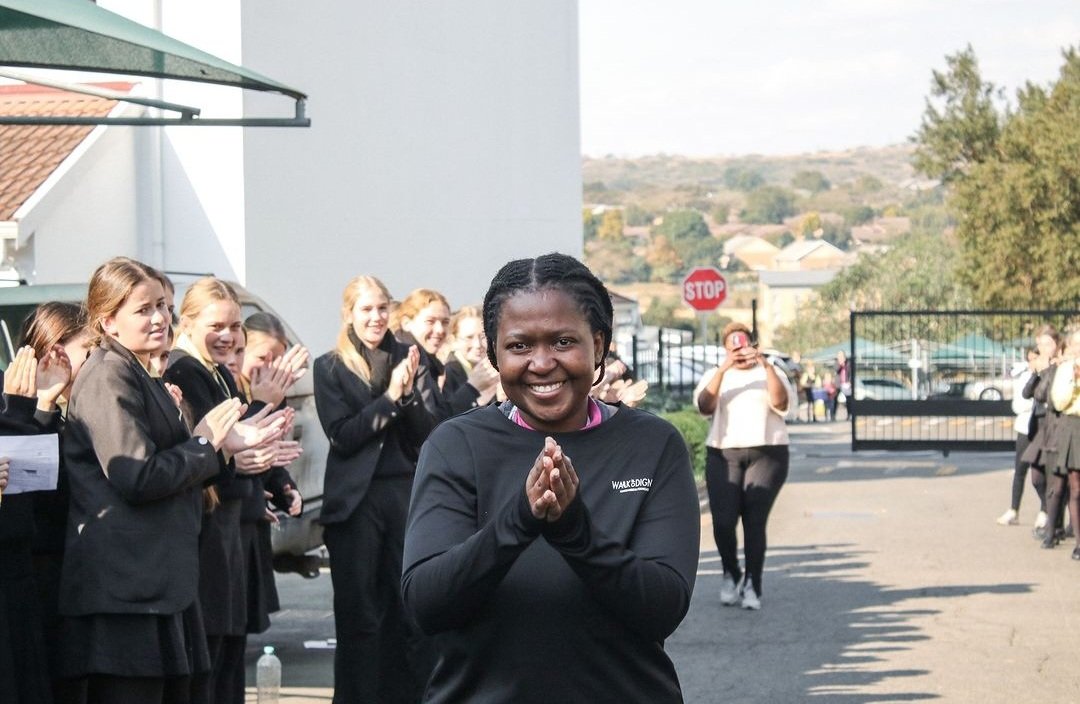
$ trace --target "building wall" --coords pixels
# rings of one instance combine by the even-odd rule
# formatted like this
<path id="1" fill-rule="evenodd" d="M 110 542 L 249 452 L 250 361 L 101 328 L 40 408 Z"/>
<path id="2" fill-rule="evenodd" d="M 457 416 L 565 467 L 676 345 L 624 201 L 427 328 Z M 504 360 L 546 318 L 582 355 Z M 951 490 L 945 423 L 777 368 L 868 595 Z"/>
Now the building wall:
<path id="1" fill-rule="evenodd" d="M 74 159 L 57 171 L 39 192 L 44 194 L 40 199 L 23 205 L 27 211 L 18 223 L 20 247 L 16 262 L 20 275 L 32 284 L 86 282 L 97 265 L 114 255 L 134 255 L 138 247 L 137 185 L 134 170 L 137 137 L 134 129 L 112 127 L 88 137 L 93 141 Z"/>
<path id="2" fill-rule="evenodd" d="M 442 290 L 454 307 L 479 302 L 494 272 L 507 260 L 557 250 L 581 256 L 581 185 L 578 108 L 577 5 L 573 0 L 472 0 L 444 4 L 411 0 L 320 3 L 318 7 L 282 0 L 243 0 L 243 57 L 245 65 L 309 93 L 312 128 L 284 130 L 248 129 L 245 136 L 246 283 L 287 317 L 312 349 L 322 351 L 331 345 L 339 323 L 340 294 L 347 279 L 364 272 L 381 277 L 397 298 L 419 285 Z M 280 114 L 291 109 L 291 100 L 249 93 L 244 106 L 249 114 Z"/>
<path id="3" fill-rule="evenodd" d="M 759 336 L 762 346 L 768 347 L 772 346 L 775 333 L 779 328 L 794 322 L 799 308 L 804 303 L 813 295 L 813 289 L 808 287 L 779 287 L 760 284 L 758 297 L 760 301 L 759 316 Z"/>
<path id="4" fill-rule="evenodd" d="M 100 0 L 101 6 L 308 93 L 313 128 L 109 128 L 105 135 L 127 134 L 124 149 L 90 159 L 101 167 L 48 195 L 57 205 L 34 213 L 34 260 L 47 264 L 49 281 L 85 280 L 95 264 L 114 254 L 134 256 L 170 271 L 208 272 L 239 281 L 273 305 L 315 352 L 330 347 L 339 324 L 340 293 L 347 279 L 362 272 L 380 276 L 398 298 L 419 285 L 443 290 L 455 307 L 480 301 L 495 270 L 508 260 L 556 250 L 582 256 L 577 9 L 576 0 L 468 0 L 443 4 L 416 0 L 304 3 L 272 0 Z M 139 79 L 141 93 L 203 108 L 203 116 L 292 115 L 291 99 L 216 87 Z"/>
<path id="5" fill-rule="evenodd" d="M 165 270 L 208 273 L 243 282 L 246 276 L 244 199 L 243 130 L 239 128 L 176 127 L 162 128 L 142 127 L 140 131 L 140 154 L 135 168 L 139 174 L 141 220 L 138 250 L 129 253 Z M 240 0 L 99 0 L 99 5 L 228 61 L 241 64 Z M 202 84 L 141 78 L 139 92 L 176 103 L 201 107 L 201 117 L 241 117 L 243 109 L 242 95 L 238 90 Z"/>

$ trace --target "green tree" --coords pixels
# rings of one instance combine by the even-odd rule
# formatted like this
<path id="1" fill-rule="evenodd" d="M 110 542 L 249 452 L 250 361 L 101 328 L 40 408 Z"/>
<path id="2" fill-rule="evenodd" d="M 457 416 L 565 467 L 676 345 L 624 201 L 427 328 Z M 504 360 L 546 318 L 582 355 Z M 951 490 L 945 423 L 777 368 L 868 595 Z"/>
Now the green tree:
<path id="1" fill-rule="evenodd" d="M 661 327 L 676 327 L 678 322 L 676 315 L 679 305 L 674 299 L 663 299 L 653 296 L 647 308 L 642 314 L 642 322 L 647 325 L 653 325 Z"/>
<path id="2" fill-rule="evenodd" d="M 816 231 L 823 229 L 823 224 L 820 215 L 814 210 L 804 214 L 799 226 L 799 232 L 804 237 L 812 237 Z"/>
<path id="3" fill-rule="evenodd" d="M 980 78 L 971 48 L 948 60 L 950 71 L 934 77 L 933 94 L 945 101 L 946 109 L 938 110 L 929 104 L 917 139 L 917 164 L 922 171 L 948 183 L 947 201 L 956 221 L 955 235 L 961 256 L 956 271 L 958 281 L 968 286 L 977 306 L 1010 308 L 1075 306 L 1080 296 L 1080 176 L 1080 54 L 1073 47 L 1066 50 L 1058 80 L 1047 89 L 1029 84 L 1018 92 L 1016 108 L 997 113 L 991 100 L 995 90 Z"/>
<path id="4" fill-rule="evenodd" d="M 663 235 L 654 236 L 645 254 L 645 262 L 648 266 L 650 272 L 649 276 L 651 281 L 670 282 L 674 281 L 683 268 L 683 262 L 667 237 Z"/>
<path id="5" fill-rule="evenodd" d="M 624 226 L 622 210 L 612 208 L 604 211 L 596 233 L 598 238 L 602 240 L 620 240 L 624 239 L 623 234 Z"/>
<path id="6" fill-rule="evenodd" d="M 953 309 L 965 307 L 971 303 L 967 291 L 950 272 L 960 256 L 957 246 L 937 232 L 914 230 L 898 239 L 886 253 L 875 255 L 862 255 L 854 265 L 842 271 L 830 282 L 818 290 L 817 295 L 802 306 L 794 322 L 777 330 L 774 338 L 777 346 L 783 349 L 813 350 L 848 339 L 848 310 L 903 309 Z M 927 262 L 927 252 L 933 252 L 933 262 Z"/>
<path id="7" fill-rule="evenodd" d="M 588 242 L 596 237 L 598 225 L 597 221 L 591 209 L 589 208 L 583 208 L 583 235 L 584 241 Z"/>
<path id="8" fill-rule="evenodd" d="M 649 273 L 648 268 L 643 259 L 635 254 L 631 243 L 626 237 L 615 240 L 598 239 L 588 243 L 585 248 L 585 263 L 604 283 L 621 284 L 648 280 Z"/>
<path id="9" fill-rule="evenodd" d="M 795 213 L 795 195 L 788 190 L 774 186 L 762 186 L 749 193 L 747 197 L 747 203 L 742 215 L 745 221 L 756 224 L 775 223 L 782 223 L 783 219 Z"/>
<path id="10" fill-rule="evenodd" d="M 855 179 L 854 186 L 854 190 L 859 193 L 867 194 L 879 192 L 884 188 L 883 182 L 875 176 L 868 174 L 861 174 Z"/>
<path id="11" fill-rule="evenodd" d="M 821 239 L 843 250 L 848 250 L 851 245 L 850 229 L 844 225 L 829 222 L 825 222 L 822 226 L 823 233 Z"/>
<path id="12" fill-rule="evenodd" d="M 714 222 L 720 225 L 726 223 L 731 211 L 731 206 L 727 203 L 721 203 L 714 206 L 711 211 L 710 214 Z"/>
<path id="13" fill-rule="evenodd" d="M 624 210 L 624 218 L 627 225 L 633 227 L 646 226 L 651 225 L 654 216 L 636 203 L 629 203 Z"/>
<path id="14" fill-rule="evenodd" d="M 871 221 L 875 216 L 875 212 L 872 207 L 865 205 L 854 205 L 844 209 L 842 214 L 846 223 L 850 226 L 861 225 Z"/>
<path id="15" fill-rule="evenodd" d="M 653 228 L 653 234 L 666 236 L 669 241 L 673 242 L 683 239 L 699 239 L 711 237 L 708 227 L 701 213 L 693 210 L 677 210 L 664 214 L 662 223 Z"/>
<path id="16" fill-rule="evenodd" d="M 996 154 L 1003 118 L 995 104 L 995 100 L 1002 100 L 1003 92 L 991 83 L 983 81 L 974 51 L 969 44 L 964 50 L 946 57 L 947 71 L 932 71 L 931 94 L 927 99 L 921 125 L 913 139 L 916 145 L 913 163 L 919 171 L 948 183 L 968 172 L 974 164 L 982 163 Z"/>
<path id="17" fill-rule="evenodd" d="M 831 188 L 831 184 L 827 178 L 819 171 L 799 171 L 792 179 L 791 183 L 792 187 L 808 191 L 813 194 L 829 190 Z"/>
<path id="18" fill-rule="evenodd" d="M 743 167 L 737 166 L 729 166 L 724 170 L 722 178 L 725 186 L 730 189 L 749 192 L 765 184 L 765 178 L 757 171 Z"/>

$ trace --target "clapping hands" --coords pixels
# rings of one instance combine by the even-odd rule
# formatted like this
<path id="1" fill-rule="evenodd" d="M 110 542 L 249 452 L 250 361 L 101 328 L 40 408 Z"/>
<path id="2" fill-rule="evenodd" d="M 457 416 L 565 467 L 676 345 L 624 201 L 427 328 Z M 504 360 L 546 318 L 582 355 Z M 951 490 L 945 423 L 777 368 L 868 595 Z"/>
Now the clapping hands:
<path id="1" fill-rule="evenodd" d="M 262 402 L 274 407 L 278 406 L 284 399 L 289 388 L 306 373 L 306 366 L 310 355 L 307 349 L 301 345 L 295 345 L 282 356 L 268 364 L 256 367 L 251 371 L 251 395 L 253 400 Z"/>
<path id="2" fill-rule="evenodd" d="M 553 522 L 558 521 L 575 499 L 579 484 L 579 479 L 570 459 L 552 437 L 546 437 L 543 449 L 537 458 L 527 477 L 525 488 L 531 511 L 535 518 Z"/>
<path id="3" fill-rule="evenodd" d="M 414 380 L 419 367 L 420 354 L 417 345 L 412 345 L 409 349 L 408 356 L 396 365 L 391 373 L 390 380 L 386 393 L 392 401 L 397 401 L 403 397 L 408 396 L 412 393 Z"/>

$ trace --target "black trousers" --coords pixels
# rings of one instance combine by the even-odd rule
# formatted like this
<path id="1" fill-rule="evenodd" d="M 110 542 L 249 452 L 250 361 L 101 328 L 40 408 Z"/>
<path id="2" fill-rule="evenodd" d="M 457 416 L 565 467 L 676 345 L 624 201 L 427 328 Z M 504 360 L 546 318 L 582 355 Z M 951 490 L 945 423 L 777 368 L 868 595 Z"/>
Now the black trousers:
<path id="1" fill-rule="evenodd" d="M 429 643 L 405 614 L 401 598 L 402 555 L 405 526 L 412 482 L 410 477 L 374 479 L 364 498 L 347 520 L 324 526 L 324 541 L 328 550 L 333 588 L 336 638 L 334 704 L 410 703 L 419 701 L 434 663 Z"/>
<path id="2" fill-rule="evenodd" d="M 238 636 L 207 635 L 207 645 L 211 662 L 211 671 L 192 676 L 192 704 L 245 704 L 245 677 L 246 673 L 244 660 L 247 638 L 246 634 Z"/>
<path id="3" fill-rule="evenodd" d="M 787 477 L 789 465 L 789 448 L 785 444 L 747 448 L 725 449 L 707 448 L 706 479 L 714 536 L 722 562 L 723 570 L 738 581 L 742 575 L 738 561 L 738 544 L 735 528 L 741 518 L 745 542 L 745 561 L 746 571 L 757 594 L 762 594 L 762 575 L 767 544 L 766 533 L 767 519 L 777 496 Z"/>

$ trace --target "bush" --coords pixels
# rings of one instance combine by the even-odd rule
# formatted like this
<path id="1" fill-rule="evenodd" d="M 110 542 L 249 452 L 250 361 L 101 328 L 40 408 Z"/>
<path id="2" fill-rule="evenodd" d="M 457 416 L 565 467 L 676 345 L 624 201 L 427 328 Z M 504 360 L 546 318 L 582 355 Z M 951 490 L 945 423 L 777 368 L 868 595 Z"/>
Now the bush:
<path id="1" fill-rule="evenodd" d="M 682 410 L 660 413 L 659 416 L 673 424 L 683 437 L 690 455 L 695 479 L 700 480 L 704 478 L 706 447 L 706 441 L 709 425 L 709 419 L 705 418 L 695 409 L 691 407 L 684 407 Z"/>

